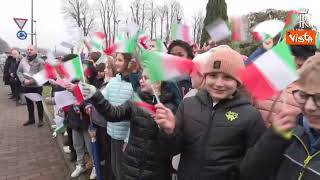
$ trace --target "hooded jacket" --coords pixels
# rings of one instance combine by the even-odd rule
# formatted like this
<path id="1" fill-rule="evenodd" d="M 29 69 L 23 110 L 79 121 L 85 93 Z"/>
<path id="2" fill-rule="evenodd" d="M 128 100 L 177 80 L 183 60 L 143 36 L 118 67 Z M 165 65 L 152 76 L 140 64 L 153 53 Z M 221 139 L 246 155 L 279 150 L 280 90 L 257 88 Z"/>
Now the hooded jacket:
<path id="1" fill-rule="evenodd" d="M 124 153 L 122 175 L 123 175 L 122 180 L 170 180 L 170 165 L 171 161 L 170 154 L 170 149 L 171 145 L 169 140 L 160 131 L 154 120 L 148 112 L 136 106 L 133 102 L 129 101 L 119 106 L 113 106 L 106 100 L 100 92 L 97 92 L 90 100 L 96 109 L 106 120 L 114 122 L 119 122 L 125 119 L 130 120 L 130 135 L 128 144 Z M 159 96 L 161 102 L 166 106 L 175 112 L 177 106 L 175 103 L 173 93 L 168 92 Z M 148 93 L 144 93 L 138 92 L 142 100 L 150 104 L 155 104 L 155 98 Z"/>
<path id="2" fill-rule="evenodd" d="M 263 173 L 254 171 L 254 167 L 261 165 L 261 159 L 254 157 L 260 154 L 259 143 L 256 147 L 256 143 L 265 130 L 265 127 L 261 116 L 258 110 L 251 106 L 247 97 L 239 92 L 235 93 L 232 99 L 225 99 L 213 106 L 212 99 L 207 91 L 200 91 L 194 96 L 183 100 L 178 109 L 176 115 L 176 124 L 175 131 L 172 138 L 176 140 L 175 154 L 181 153 L 180 163 L 178 169 L 178 180 L 236 180 L 241 179 L 245 180 L 256 179 L 262 179 Z"/>

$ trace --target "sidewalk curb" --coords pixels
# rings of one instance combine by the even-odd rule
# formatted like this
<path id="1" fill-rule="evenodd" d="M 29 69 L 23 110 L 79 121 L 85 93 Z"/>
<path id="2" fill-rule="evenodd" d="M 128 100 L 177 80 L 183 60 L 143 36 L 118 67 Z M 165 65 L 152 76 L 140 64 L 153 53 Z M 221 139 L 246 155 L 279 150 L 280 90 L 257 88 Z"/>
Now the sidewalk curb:
<path id="1" fill-rule="evenodd" d="M 70 162 L 66 153 L 64 153 L 63 148 L 63 136 L 62 134 L 58 134 L 56 138 L 54 138 L 58 146 L 63 157 L 65 163 L 68 168 L 67 171 L 70 175 L 74 169 L 74 165 Z M 53 131 L 54 130 L 50 127 L 56 123 L 54 123 L 53 118 L 50 114 L 47 108 L 47 106 L 45 102 L 43 102 L 44 115 L 44 119 L 46 120 L 48 127 L 52 135 Z M 67 179 L 71 179 L 70 177 Z"/>
<path id="2" fill-rule="evenodd" d="M 87 180 L 86 173 L 82 174 L 77 178 L 72 178 L 70 177 L 71 173 L 75 168 L 75 167 L 74 163 L 70 162 L 70 161 L 67 154 L 63 152 L 63 146 L 64 138 L 62 134 L 57 134 L 57 137 L 55 138 L 57 145 L 58 146 L 63 157 L 64 161 L 68 168 L 68 170 L 67 170 L 69 174 L 67 179 L 69 180 L 73 179 L 82 180 Z M 47 105 L 44 101 L 43 103 L 44 115 L 44 119 L 46 120 L 50 130 L 51 134 L 53 133 L 53 129 L 50 127 L 56 123 L 53 121 L 53 117 L 50 114 L 47 108 Z"/>
<path id="3" fill-rule="evenodd" d="M 75 180 L 73 179 L 82 180 L 87 180 L 86 173 L 82 174 L 77 178 L 71 178 L 70 176 L 73 171 L 74 171 L 75 167 L 74 163 L 70 162 L 70 161 L 67 154 L 65 152 L 64 154 L 63 148 L 64 144 L 63 146 L 64 139 L 63 134 L 57 134 L 57 137 L 55 138 L 57 145 L 58 146 L 63 157 L 64 161 L 68 168 L 67 170 L 69 174 L 67 180 Z M 49 131 L 50 129 L 51 134 L 53 133 L 53 129 L 50 127 L 55 124 L 55 123 L 52 116 L 50 114 L 47 108 L 47 104 L 43 101 L 44 117 L 48 125 Z"/>

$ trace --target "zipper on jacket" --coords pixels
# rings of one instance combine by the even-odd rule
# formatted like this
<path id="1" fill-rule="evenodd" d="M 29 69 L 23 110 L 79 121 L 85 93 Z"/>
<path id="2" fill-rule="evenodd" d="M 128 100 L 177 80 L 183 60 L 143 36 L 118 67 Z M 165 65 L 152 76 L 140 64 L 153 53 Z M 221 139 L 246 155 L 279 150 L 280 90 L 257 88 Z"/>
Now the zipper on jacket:
<path id="1" fill-rule="evenodd" d="M 207 143 L 209 134 L 211 130 L 212 125 L 214 116 L 215 116 L 215 112 L 216 112 L 214 108 L 213 108 L 210 115 L 210 119 L 207 131 L 206 130 L 206 134 L 205 134 L 201 144 L 202 144 L 200 152 L 201 154 L 199 161 L 199 165 L 197 171 L 194 171 L 198 173 L 195 173 L 193 178 L 191 179 L 196 179 L 199 177 L 197 176 L 201 174 L 201 168 L 205 167 L 204 166 L 204 162 L 206 158 L 206 153 L 207 153 L 205 148 L 206 148 Z"/>
<path id="2" fill-rule="evenodd" d="M 292 135 L 295 136 L 302 145 L 304 148 L 307 154 L 307 156 L 305 160 L 304 159 L 303 169 L 299 174 L 298 180 L 301 180 L 308 165 L 311 160 L 315 157 L 320 154 L 320 151 L 316 152 L 315 154 L 311 155 L 307 147 L 301 139 L 296 135 Z"/>

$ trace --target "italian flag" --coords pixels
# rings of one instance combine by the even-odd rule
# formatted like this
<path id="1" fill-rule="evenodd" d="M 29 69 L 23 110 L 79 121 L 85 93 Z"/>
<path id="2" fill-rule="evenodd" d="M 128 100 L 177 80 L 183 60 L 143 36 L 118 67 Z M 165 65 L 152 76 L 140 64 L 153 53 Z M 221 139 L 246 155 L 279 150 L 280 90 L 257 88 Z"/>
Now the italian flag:
<path id="1" fill-rule="evenodd" d="M 285 36 L 286 31 L 291 30 L 293 29 L 296 24 L 297 24 L 299 20 L 299 16 L 300 12 L 298 11 L 293 10 L 289 12 L 288 13 L 285 23 L 285 26 L 282 31 L 281 33 L 282 37 L 286 37 Z"/>
<path id="2" fill-rule="evenodd" d="M 81 104 L 84 100 L 85 100 L 80 86 L 81 86 L 81 84 L 77 84 L 73 91 L 73 95 L 75 96 L 77 103 Z"/>
<path id="3" fill-rule="evenodd" d="M 171 29 L 171 39 L 174 40 L 182 40 L 186 42 L 191 43 L 190 28 L 188 25 L 184 24 L 174 24 Z"/>
<path id="4" fill-rule="evenodd" d="M 166 53 L 167 51 L 167 49 L 164 44 L 160 39 L 156 39 L 156 44 L 157 50 L 158 52 L 162 52 Z"/>
<path id="5" fill-rule="evenodd" d="M 240 72 L 240 76 L 243 82 L 247 89 L 255 98 L 260 99 L 265 99 L 271 97 L 280 91 L 284 89 L 290 84 L 295 81 L 299 78 L 298 74 L 296 71 L 296 66 L 293 57 L 289 48 L 285 43 L 284 40 L 277 45 L 273 48 L 259 57 L 246 67 L 244 71 Z"/>
<path id="6" fill-rule="evenodd" d="M 105 38 L 105 34 L 102 32 L 96 32 L 90 42 L 90 43 L 94 49 L 99 50 L 97 51 L 101 51 L 103 50 L 103 46 Z"/>
<path id="7" fill-rule="evenodd" d="M 46 63 L 45 62 L 44 67 L 46 73 L 46 77 L 49 79 L 54 79 L 56 78 L 56 74 L 55 67 L 52 65 L 48 63 Z"/>
<path id="8" fill-rule="evenodd" d="M 55 128 L 54 131 L 56 134 L 59 133 L 64 133 L 67 128 L 67 126 L 63 124 L 63 125 Z"/>
<path id="9" fill-rule="evenodd" d="M 213 22 L 205 27 L 205 28 L 210 36 L 212 40 L 217 41 L 215 42 L 220 41 L 226 39 L 232 34 L 227 24 L 224 20 L 220 19 L 218 19 Z"/>
<path id="10" fill-rule="evenodd" d="M 136 43 L 135 38 L 131 38 L 127 40 L 126 39 L 120 40 L 122 41 L 117 42 L 106 49 L 104 51 L 105 54 L 110 55 L 111 55 L 116 52 L 125 53 L 133 53 L 133 52 L 135 49 L 137 42 Z"/>
<path id="11" fill-rule="evenodd" d="M 231 18 L 232 30 L 231 39 L 234 41 L 238 41 L 240 42 L 247 41 L 248 27 L 248 21 L 246 21 L 244 17 L 233 17 Z"/>
<path id="12" fill-rule="evenodd" d="M 54 120 L 56 124 L 56 126 L 54 130 L 55 133 L 63 133 L 66 129 L 66 125 L 62 122 L 64 122 L 64 118 L 58 115 L 56 115 L 54 119 Z"/>
<path id="13" fill-rule="evenodd" d="M 186 75 L 190 75 L 194 67 L 194 63 L 189 59 L 179 57 L 155 51 L 142 51 L 140 59 L 141 63 L 144 67 L 148 73 L 149 77 L 153 82 L 162 81 L 168 80 L 173 78 Z"/>
<path id="14" fill-rule="evenodd" d="M 267 34 L 257 32 L 253 32 L 251 33 L 253 38 L 257 41 L 260 42 L 262 42 L 270 38 L 271 38 L 271 36 Z"/>
<path id="15" fill-rule="evenodd" d="M 134 103 L 134 104 L 143 109 L 147 110 L 150 114 L 154 114 L 156 113 L 156 109 L 155 109 L 154 105 L 147 103 L 141 100 L 139 96 L 135 93 L 132 100 Z"/>
<path id="16" fill-rule="evenodd" d="M 149 41 L 149 36 L 147 34 L 141 33 L 138 37 L 138 45 L 142 48 L 146 50 L 150 47 L 147 45 L 147 43 L 148 39 Z"/>
<path id="17" fill-rule="evenodd" d="M 79 79 L 80 81 L 84 81 L 84 72 L 81 61 L 79 56 L 78 54 L 75 58 L 60 64 L 56 67 L 56 70 L 58 74 L 59 74 L 61 78 L 70 79 L 68 80 Z"/>

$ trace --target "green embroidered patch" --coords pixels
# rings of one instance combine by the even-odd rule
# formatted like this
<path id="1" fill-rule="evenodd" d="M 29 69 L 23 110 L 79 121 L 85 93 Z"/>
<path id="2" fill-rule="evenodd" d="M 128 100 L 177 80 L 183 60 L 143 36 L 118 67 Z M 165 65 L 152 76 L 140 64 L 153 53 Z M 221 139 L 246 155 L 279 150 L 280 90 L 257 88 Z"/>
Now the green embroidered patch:
<path id="1" fill-rule="evenodd" d="M 238 114 L 235 112 L 229 111 L 225 114 L 226 118 L 230 121 L 233 121 L 237 119 L 238 118 Z"/>

